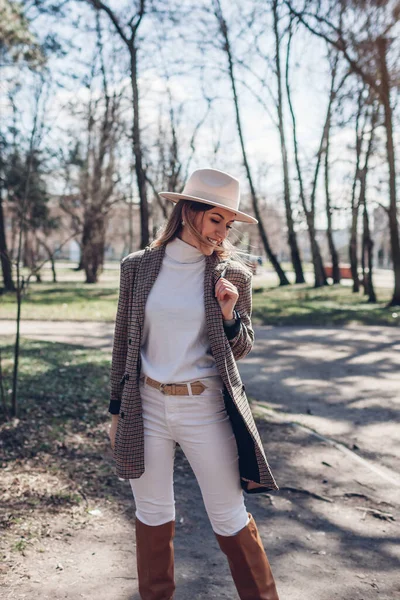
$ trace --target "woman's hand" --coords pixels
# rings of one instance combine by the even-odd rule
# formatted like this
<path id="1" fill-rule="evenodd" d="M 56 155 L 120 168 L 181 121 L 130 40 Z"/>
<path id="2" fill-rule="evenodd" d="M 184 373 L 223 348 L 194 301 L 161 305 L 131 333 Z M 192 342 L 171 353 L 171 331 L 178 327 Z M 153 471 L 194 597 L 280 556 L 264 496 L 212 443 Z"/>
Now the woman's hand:
<path id="1" fill-rule="evenodd" d="M 220 306 L 224 320 L 230 320 L 234 318 L 233 310 L 237 302 L 239 295 L 237 288 L 229 281 L 222 276 L 217 282 L 215 286 L 215 295 Z"/>
<path id="2" fill-rule="evenodd" d="M 109 431 L 109 436 L 112 450 L 113 448 L 114 450 L 115 443 L 115 439 L 118 422 L 119 415 L 114 415 L 114 413 L 112 416 L 112 420 Z"/>

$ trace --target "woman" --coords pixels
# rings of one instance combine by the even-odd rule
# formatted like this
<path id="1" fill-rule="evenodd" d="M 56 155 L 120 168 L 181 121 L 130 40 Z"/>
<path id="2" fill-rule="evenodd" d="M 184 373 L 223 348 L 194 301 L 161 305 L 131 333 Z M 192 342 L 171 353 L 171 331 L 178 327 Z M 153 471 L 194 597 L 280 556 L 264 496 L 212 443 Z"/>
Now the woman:
<path id="1" fill-rule="evenodd" d="M 112 414 L 110 437 L 119 478 L 130 480 L 136 506 L 136 533 L 139 592 L 143 600 L 170 600 L 174 592 L 173 542 L 175 517 L 173 486 L 173 463 L 176 443 L 181 446 L 198 480 L 209 519 L 221 549 L 227 556 L 232 575 L 241 600 L 277 600 L 278 596 L 270 567 L 253 518 L 245 509 L 243 491 L 255 493 L 277 488 L 266 459 L 261 441 L 252 416 L 236 363 L 251 350 L 254 338 L 251 322 L 251 273 L 240 262 L 233 260 L 233 246 L 225 239 L 234 221 L 257 223 L 254 218 L 238 210 L 240 193 L 238 180 L 223 172 L 211 169 L 199 169 L 192 174 L 181 194 L 162 192 L 161 196 L 176 204 L 160 236 L 146 249 L 127 256 L 121 263 L 120 294 L 116 321 L 111 372 L 111 398 L 109 410 Z"/>

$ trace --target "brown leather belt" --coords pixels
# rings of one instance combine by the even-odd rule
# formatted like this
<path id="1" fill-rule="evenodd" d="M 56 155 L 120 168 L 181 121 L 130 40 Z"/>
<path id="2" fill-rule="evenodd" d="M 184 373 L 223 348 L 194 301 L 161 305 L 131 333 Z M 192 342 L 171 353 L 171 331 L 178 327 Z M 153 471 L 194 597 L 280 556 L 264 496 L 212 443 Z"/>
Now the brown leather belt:
<path id="1" fill-rule="evenodd" d="M 187 384 L 183 383 L 163 384 L 147 376 L 145 376 L 140 379 L 148 385 L 158 390 L 165 395 L 190 395 L 190 389 L 193 396 L 202 394 L 207 387 L 200 381 L 196 381 L 192 383 Z"/>

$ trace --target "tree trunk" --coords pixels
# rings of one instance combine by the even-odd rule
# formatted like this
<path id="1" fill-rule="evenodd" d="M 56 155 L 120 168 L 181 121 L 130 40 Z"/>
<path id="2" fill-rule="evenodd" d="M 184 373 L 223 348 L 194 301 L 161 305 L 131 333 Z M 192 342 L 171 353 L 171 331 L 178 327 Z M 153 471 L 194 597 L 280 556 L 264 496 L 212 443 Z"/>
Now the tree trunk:
<path id="1" fill-rule="evenodd" d="M 292 263 L 296 278 L 295 279 L 295 284 L 305 283 L 300 254 L 297 242 L 297 237 L 295 232 L 291 200 L 291 196 L 288 159 L 284 125 L 283 108 L 281 67 L 280 50 L 280 40 L 278 24 L 279 19 L 278 12 L 278 0 L 274 0 L 272 4 L 274 24 L 273 24 L 275 39 L 275 58 L 278 93 L 277 105 L 278 121 L 278 126 L 280 138 L 281 153 L 283 173 L 285 211 L 288 231 L 288 243 L 290 250 Z"/>
<path id="2" fill-rule="evenodd" d="M 393 136 L 393 120 L 392 109 L 390 101 L 390 95 L 389 78 L 386 59 L 387 41 L 384 37 L 377 40 L 380 63 L 381 85 L 380 84 L 381 99 L 384 109 L 384 120 L 386 132 L 386 143 L 387 157 L 389 172 L 389 197 L 390 199 L 388 212 L 391 247 L 394 275 L 394 289 L 392 298 L 389 305 L 391 306 L 400 305 L 400 245 L 399 226 L 397 213 L 395 156 Z"/>
<path id="3" fill-rule="evenodd" d="M 350 230 L 349 253 L 350 268 L 352 273 L 353 285 L 352 289 L 353 293 L 358 293 L 360 286 L 358 272 L 358 227 L 359 203 L 356 199 L 356 194 L 357 182 L 360 181 L 360 166 L 362 146 L 364 135 L 364 126 L 360 133 L 360 122 L 363 104 L 363 88 L 358 95 L 358 104 L 355 127 L 356 135 L 356 162 L 355 171 L 352 188 L 351 201 L 351 225 Z"/>
<path id="4" fill-rule="evenodd" d="M 128 203 L 128 209 L 129 229 L 129 253 L 130 255 L 133 251 L 133 200 L 133 196 Z"/>
<path id="5" fill-rule="evenodd" d="M 15 291 L 15 286 L 12 277 L 12 265 L 7 251 L 7 247 L 5 231 L 4 213 L 3 209 L 1 189 L 0 190 L 0 255 L 4 286 L 5 291 Z"/>
<path id="6" fill-rule="evenodd" d="M 351 212 L 352 217 L 351 222 L 350 240 L 349 247 L 349 255 L 350 267 L 352 275 L 353 283 L 352 289 L 353 293 L 359 293 L 358 261 L 358 251 L 357 247 L 358 241 L 357 239 L 358 235 L 358 216 L 359 208 L 358 203 L 354 198 L 354 203 L 352 203 Z M 355 176 L 355 183 L 357 180 L 357 176 Z"/>
<path id="7" fill-rule="evenodd" d="M 98 214 L 94 216 L 90 214 L 85 219 L 82 238 L 82 257 L 86 278 L 86 283 L 92 284 L 97 282 L 103 268 L 104 258 L 106 224 L 104 215 Z"/>
<path id="8" fill-rule="evenodd" d="M 290 284 L 288 279 L 271 247 L 261 217 L 259 206 L 259 201 L 255 189 L 245 148 L 240 115 L 239 102 L 236 87 L 233 64 L 232 54 L 230 45 L 227 25 L 223 15 L 219 0 L 214 0 L 215 9 L 215 13 L 224 42 L 223 48 L 226 54 L 228 61 L 228 69 L 231 85 L 235 111 L 237 127 L 244 165 L 250 189 L 254 213 L 258 222 L 259 232 L 266 254 L 278 276 L 281 286 Z"/>
<path id="9" fill-rule="evenodd" d="M 306 220 L 310 242 L 311 253 L 314 270 L 314 287 L 318 288 L 327 285 L 326 275 L 318 243 L 316 238 L 315 225 L 315 197 L 318 174 L 322 151 L 324 135 L 323 133 L 317 157 L 317 161 L 314 176 L 313 187 L 311 195 L 310 210 L 307 206 L 299 157 L 297 134 L 297 125 L 293 105 L 291 99 L 291 94 L 289 80 L 289 68 L 291 40 L 291 32 L 289 38 L 287 52 L 285 77 L 288 103 L 292 121 L 292 126 L 294 150 L 295 161 L 299 184 L 299 192 L 302 205 Z"/>
<path id="10" fill-rule="evenodd" d="M 329 249 L 331 257 L 332 269 L 332 276 L 333 284 L 340 284 L 340 273 L 338 253 L 334 242 L 332 216 L 332 208 L 330 192 L 330 166 L 329 162 L 330 154 L 330 141 L 332 118 L 332 108 L 334 100 L 344 80 L 335 91 L 335 83 L 337 71 L 338 59 L 338 55 L 336 55 L 331 69 L 331 81 L 330 94 L 324 130 L 325 149 L 324 176 L 326 203 L 327 227 L 327 236 Z"/>
<path id="11" fill-rule="evenodd" d="M 51 262 L 51 266 L 53 279 L 53 283 L 57 283 L 57 277 L 55 265 L 54 255 L 51 253 L 49 256 Z"/>
<path id="12" fill-rule="evenodd" d="M 53 281 L 53 283 L 57 283 L 57 279 L 56 272 L 54 254 L 51 250 L 47 243 L 39 238 L 38 239 L 38 244 L 42 246 L 46 252 L 50 261 L 51 265 Z"/>
<path id="13" fill-rule="evenodd" d="M 143 168 L 142 151 L 139 115 L 139 94 L 137 76 L 137 49 L 133 40 L 130 47 L 131 55 L 131 82 L 133 98 L 133 126 L 132 131 L 133 147 L 133 151 L 135 159 L 135 169 L 140 201 L 141 242 L 141 249 L 145 248 L 149 243 L 149 209 L 147 197 L 146 182 L 146 176 Z"/>
<path id="14" fill-rule="evenodd" d="M 9 409 L 7 404 L 5 392 L 4 387 L 4 380 L 2 368 L 2 361 L 1 348 L 0 350 L 0 392 L 2 409 L 6 420 L 10 419 L 9 418 Z"/>
<path id="15" fill-rule="evenodd" d="M 373 243 L 370 232 L 369 222 L 369 218 L 366 201 L 365 202 L 366 172 L 363 177 L 364 183 L 362 183 L 364 201 L 363 202 L 363 253 L 362 257 L 363 269 L 363 275 L 364 291 L 368 296 L 368 301 L 371 303 L 376 303 L 377 301 L 376 295 L 373 284 Z"/>
<path id="16" fill-rule="evenodd" d="M 325 152 L 325 183 L 326 203 L 327 225 L 327 235 L 332 265 L 332 274 L 333 284 L 340 284 L 340 276 L 339 259 L 333 236 L 332 215 L 332 210 L 330 194 L 329 175 L 329 160 L 330 138 L 330 118 L 329 121 L 326 139 Z"/>
<path id="17" fill-rule="evenodd" d="M 314 218 L 308 210 L 306 216 L 312 259 L 314 270 L 314 288 L 322 287 L 327 285 L 325 269 L 324 268 L 319 246 L 316 237 L 315 227 L 314 222 Z"/>
<path id="18" fill-rule="evenodd" d="M 30 137 L 29 150 L 27 157 L 27 165 L 24 189 L 22 200 L 18 216 L 18 247 L 16 261 L 16 287 L 17 303 L 16 332 L 14 348 L 14 355 L 13 376 L 11 400 L 11 415 L 17 418 L 19 409 L 18 400 L 18 375 L 20 347 L 20 327 L 22 303 L 22 295 L 25 283 L 24 276 L 20 273 L 25 215 L 28 209 L 28 201 L 30 190 L 32 166 L 34 151 L 34 146 L 38 124 L 38 101 L 36 104 L 36 111 L 34 115 L 33 124 Z"/>
<path id="19" fill-rule="evenodd" d="M 33 261 L 32 259 L 33 255 L 31 235 L 29 230 L 22 224 L 23 230 L 23 244 L 22 263 L 23 267 L 27 268 L 27 269 L 31 270 L 33 266 Z"/>
<path id="20" fill-rule="evenodd" d="M 378 120 L 379 112 L 379 105 L 375 104 L 372 108 L 371 121 L 370 120 L 371 132 L 365 156 L 364 166 L 360 174 L 360 189 L 359 206 L 363 208 L 363 226 L 362 249 L 362 261 L 363 277 L 364 293 L 367 294 L 371 303 L 375 303 L 377 300 L 373 284 L 373 242 L 370 231 L 366 194 L 368 169 L 369 165 L 369 160 L 372 153 L 374 141 L 376 125 Z"/>
<path id="21" fill-rule="evenodd" d="M 21 317 L 22 297 L 22 293 L 24 285 L 24 278 L 20 274 L 20 267 L 19 260 L 17 260 L 17 287 L 16 289 L 17 301 L 16 332 L 14 350 L 13 378 L 11 402 L 11 416 L 16 417 L 18 416 L 18 397 L 17 393 L 19 360 L 20 348 L 20 327 Z M 20 255 L 19 251 L 18 255 Z"/>
<path id="22" fill-rule="evenodd" d="M 12 262 L 15 261 L 17 253 L 17 249 L 18 229 L 18 224 L 17 217 L 13 216 L 11 216 L 11 241 L 9 251 L 9 255 Z"/>

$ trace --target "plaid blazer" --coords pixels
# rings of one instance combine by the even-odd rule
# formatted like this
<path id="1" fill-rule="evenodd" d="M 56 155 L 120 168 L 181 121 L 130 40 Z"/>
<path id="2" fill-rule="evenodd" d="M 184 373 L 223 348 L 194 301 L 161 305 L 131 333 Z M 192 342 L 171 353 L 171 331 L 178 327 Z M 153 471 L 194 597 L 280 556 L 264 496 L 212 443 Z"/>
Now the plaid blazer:
<path id="1" fill-rule="evenodd" d="M 237 366 L 236 361 L 247 355 L 253 346 L 254 334 L 251 323 L 251 276 L 237 261 L 221 262 L 217 255 L 206 256 L 204 280 L 204 295 L 206 320 L 211 351 L 224 384 L 225 405 L 230 418 L 237 443 L 239 458 L 239 466 L 242 488 L 249 493 L 264 492 L 271 489 L 278 489 L 269 467 L 258 431 L 255 424 Z M 146 300 L 160 270 L 165 251 L 165 245 L 155 248 L 147 248 L 129 255 L 121 261 L 120 290 L 114 337 L 111 371 L 111 391 L 110 412 L 119 414 L 114 450 L 117 476 L 123 479 L 139 478 L 144 472 L 144 437 L 141 400 L 139 386 L 140 366 L 140 350 Z M 228 266 L 225 277 L 235 285 L 240 294 L 235 308 L 240 318 L 240 326 L 235 329 L 234 337 L 229 340 L 225 331 L 219 305 L 214 294 L 214 286 L 224 266 Z"/>

